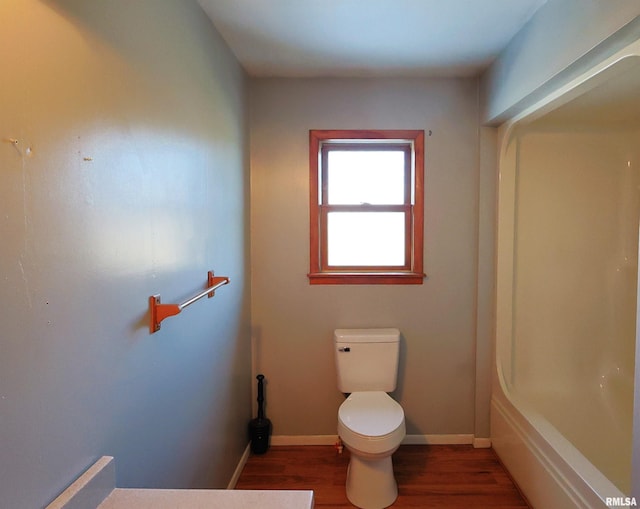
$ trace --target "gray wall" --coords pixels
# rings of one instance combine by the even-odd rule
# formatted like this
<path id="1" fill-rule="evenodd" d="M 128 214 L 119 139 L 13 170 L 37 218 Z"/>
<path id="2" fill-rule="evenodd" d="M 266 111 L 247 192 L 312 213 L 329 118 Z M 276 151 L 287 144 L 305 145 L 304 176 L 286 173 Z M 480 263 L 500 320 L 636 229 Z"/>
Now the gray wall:
<path id="1" fill-rule="evenodd" d="M 479 152 L 477 81 L 472 79 L 255 79 L 251 81 L 252 279 L 252 310 L 256 366 L 267 376 L 267 414 L 273 422 L 275 435 L 335 435 L 337 410 L 343 397 L 337 389 L 332 346 L 332 330 L 341 327 L 398 327 L 403 333 L 399 386 L 395 396 L 404 406 L 409 434 L 470 434 L 475 432 L 476 370 L 476 314 L 478 278 Z M 426 136 L 425 201 L 425 272 L 429 275 L 423 285 L 377 286 L 310 286 L 306 275 L 309 269 L 308 162 L 308 129 L 354 129 L 358 128 L 432 130 L 432 136 Z M 490 339 L 481 323 L 484 344 L 479 375 L 482 387 L 478 395 L 482 417 L 488 414 L 487 391 L 489 376 L 484 363 Z M 483 284 L 485 294 L 492 291 Z"/>
<path id="2" fill-rule="evenodd" d="M 46 504 L 101 455 L 115 455 L 120 486 L 192 488 L 226 486 L 246 445 L 246 425 L 251 415 L 247 132 L 244 73 L 195 2 L 140 0 L 61 1 L 5 0 L 0 8 L 0 61 L 3 67 L 0 91 L 0 352 L 0 507 L 32 509 Z M 231 278 L 231 284 L 164 322 L 159 333 L 148 332 L 148 296 L 160 292 L 163 302 L 178 302 L 203 288 L 210 268 Z"/>
<path id="3" fill-rule="evenodd" d="M 484 121 L 496 125 L 511 117 L 568 80 L 640 36 L 640 2 L 633 0 L 549 0 L 516 36 L 484 75 L 481 81 L 481 116 Z"/>

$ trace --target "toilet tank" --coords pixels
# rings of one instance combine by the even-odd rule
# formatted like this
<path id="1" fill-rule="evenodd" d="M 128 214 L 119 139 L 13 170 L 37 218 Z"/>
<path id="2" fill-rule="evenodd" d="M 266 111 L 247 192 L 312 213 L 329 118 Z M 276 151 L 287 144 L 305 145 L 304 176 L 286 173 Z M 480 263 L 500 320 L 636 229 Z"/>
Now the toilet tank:
<path id="1" fill-rule="evenodd" d="M 400 330 L 393 328 L 382 329 L 338 329 L 334 331 L 334 351 L 336 363 L 338 388 L 343 393 L 374 391 L 392 392 L 396 389 L 398 367 L 400 336 Z"/>

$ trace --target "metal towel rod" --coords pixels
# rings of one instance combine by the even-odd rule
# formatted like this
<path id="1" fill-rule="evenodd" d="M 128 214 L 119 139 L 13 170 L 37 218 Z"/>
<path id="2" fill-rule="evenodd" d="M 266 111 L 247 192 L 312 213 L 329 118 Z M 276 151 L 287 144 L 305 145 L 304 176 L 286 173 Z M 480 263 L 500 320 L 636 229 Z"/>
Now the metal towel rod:
<path id="1" fill-rule="evenodd" d="M 179 314 L 184 308 L 192 304 L 206 295 L 210 298 L 214 296 L 215 290 L 230 282 L 229 277 L 215 277 L 213 271 L 209 271 L 208 274 L 207 288 L 201 292 L 180 304 L 161 304 L 161 299 L 160 295 L 154 295 L 149 297 L 150 322 L 150 334 L 159 331 L 161 327 L 161 323 L 165 318 Z"/>

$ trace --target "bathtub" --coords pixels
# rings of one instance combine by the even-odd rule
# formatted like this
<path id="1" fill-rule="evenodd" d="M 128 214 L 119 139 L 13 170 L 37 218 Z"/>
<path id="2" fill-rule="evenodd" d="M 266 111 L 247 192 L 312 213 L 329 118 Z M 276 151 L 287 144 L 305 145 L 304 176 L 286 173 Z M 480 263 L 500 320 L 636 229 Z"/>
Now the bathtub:
<path id="1" fill-rule="evenodd" d="M 633 435 L 636 364 L 638 300 L 638 220 L 640 210 L 640 40 L 536 104 L 500 128 L 496 308 L 496 338 L 491 407 L 491 435 L 493 447 L 534 508 L 549 509 L 625 507 L 640 505 L 632 450 L 639 450 L 640 437 Z"/>

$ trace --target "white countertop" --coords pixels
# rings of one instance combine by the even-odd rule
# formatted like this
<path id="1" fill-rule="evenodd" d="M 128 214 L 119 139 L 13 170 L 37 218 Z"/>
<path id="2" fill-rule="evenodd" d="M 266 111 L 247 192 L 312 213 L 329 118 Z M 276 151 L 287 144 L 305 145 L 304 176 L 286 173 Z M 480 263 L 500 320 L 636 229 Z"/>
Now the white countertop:
<path id="1" fill-rule="evenodd" d="M 115 488 L 98 507 L 98 509 L 240 509 L 248 508 L 273 509 L 313 509 L 313 491 L 249 490 L 177 490 L 155 489 L 131 489 Z"/>
<path id="2" fill-rule="evenodd" d="M 274 509 L 313 509 L 314 505 L 313 491 L 291 490 L 226 490 L 222 489 L 200 490 L 178 489 L 136 489 L 115 487 L 115 463 L 113 457 L 105 456 L 97 461 L 82 474 L 45 509 L 243 509 L 247 508 Z"/>

